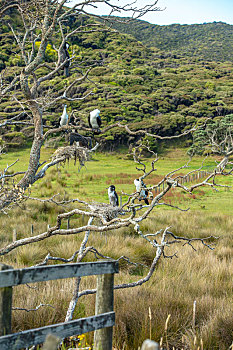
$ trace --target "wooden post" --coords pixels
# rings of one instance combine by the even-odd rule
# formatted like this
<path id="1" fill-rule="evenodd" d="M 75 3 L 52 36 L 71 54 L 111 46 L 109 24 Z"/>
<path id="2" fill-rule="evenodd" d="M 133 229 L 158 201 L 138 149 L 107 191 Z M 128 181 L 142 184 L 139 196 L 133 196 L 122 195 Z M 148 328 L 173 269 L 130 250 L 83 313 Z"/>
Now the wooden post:
<path id="1" fill-rule="evenodd" d="M 106 275 L 101 275 L 97 277 L 97 289 L 96 298 L 95 315 L 108 312 L 113 311 L 114 295 L 113 297 L 114 278 L 114 274 L 104 274 Z M 94 336 L 94 345 L 93 350 L 112 350 L 112 341 L 113 327 L 108 327 L 95 331 Z"/>
<path id="2" fill-rule="evenodd" d="M 13 242 L 17 240 L 17 230 L 15 229 L 13 229 Z"/>
<path id="3" fill-rule="evenodd" d="M 32 223 L 31 225 L 31 236 L 33 236 L 34 231 L 34 227 Z"/>
<path id="4" fill-rule="evenodd" d="M 70 229 L 70 218 L 68 218 L 67 221 L 67 229 Z"/>
<path id="5" fill-rule="evenodd" d="M 0 336 L 6 335 L 11 333 L 11 323 L 12 303 L 12 287 L 2 287 L 4 288 L 0 288 Z M 13 267 L 7 265 L 1 264 L 0 265 L 0 271 L 11 269 L 13 269 Z"/>
<path id="6" fill-rule="evenodd" d="M 196 316 L 196 299 L 193 304 L 193 316 L 192 325 L 194 332 L 195 330 Z"/>

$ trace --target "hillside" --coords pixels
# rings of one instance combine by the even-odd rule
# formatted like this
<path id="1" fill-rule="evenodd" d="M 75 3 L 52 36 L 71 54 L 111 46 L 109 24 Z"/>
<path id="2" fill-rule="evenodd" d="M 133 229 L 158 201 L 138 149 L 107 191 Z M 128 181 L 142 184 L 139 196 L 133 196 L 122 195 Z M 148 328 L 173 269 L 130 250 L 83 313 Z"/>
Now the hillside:
<path id="1" fill-rule="evenodd" d="M 153 47 L 173 53 L 202 59 L 210 61 L 218 61 L 222 62 L 227 61 L 233 61 L 233 25 L 228 24 L 221 22 L 206 23 L 202 24 L 182 25 L 178 24 L 166 25 L 155 25 L 142 20 L 133 20 L 128 24 L 115 22 L 113 27 L 123 33 L 130 34 L 149 47 Z"/>
<path id="2" fill-rule="evenodd" d="M 68 103 L 68 113 L 75 111 L 76 120 L 83 120 L 87 125 L 87 118 L 90 111 L 95 108 L 100 108 L 104 126 L 119 121 L 126 123 L 134 130 L 141 128 L 163 135 L 172 135 L 180 132 L 188 128 L 199 119 L 210 117 L 210 118 L 233 113 L 232 90 L 233 81 L 232 72 L 233 62 L 207 62 L 198 58 L 185 57 L 179 54 L 146 47 L 131 36 L 109 31 L 110 32 L 84 33 L 72 37 L 70 41 L 70 52 L 75 54 L 84 69 L 89 64 L 95 65 L 89 75 L 90 79 L 82 82 L 71 91 L 73 97 L 81 97 L 89 91 L 93 90 L 93 95 L 89 95 L 85 100 Z M 7 79 L 11 81 L 16 73 L 21 71 L 23 64 L 13 37 L 6 24 L 9 19 L 9 14 L 1 21 L 0 42 L 1 46 L 0 63 L 0 68 Z M 10 125 L 2 137 L 2 142 L 11 147 L 19 147 L 32 137 L 32 127 L 22 128 Z M 43 83 L 41 89 L 42 96 L 64 91 L 65 86 L 74 81 L 77 72 L 81 72 L 82 68 L 72 67 L 74 73 L 66 80 L 63 75 L 59 75 L 55 78 Z M 103 140 L 105 149 L 112 149 L 122 145 L 128 145 L 133 140 L 120 129 L 114 129 L 103 135 L 98 136 Z M 20 106 L 15 100 L 5 97 L 0 99 L 0 121 L 13 117 L 18 114 Z M 43 116 L 47 125 L 57 125 L 63 108 L 60 103 L 46 110 Z M 56 58 L 56 51 L 51 48 L 56 39 L 47 46 L 46 59 L 49 64 Z M 39 77 L 48 72 L 47 67 L 42 67 L 37 73 Z M 72 21 L 67 24 L 74 27 L 80 25 L 80 21 Z M 20 18 L 14 18 L 14 26 L 20 27 Z M 90 21 L 88 17 L 82 17 L 82 23 Z M 154 149 L 158 148 L 157 143 L 153 142 Z M 20 90 L 16 95 L 20 99 Z"/>

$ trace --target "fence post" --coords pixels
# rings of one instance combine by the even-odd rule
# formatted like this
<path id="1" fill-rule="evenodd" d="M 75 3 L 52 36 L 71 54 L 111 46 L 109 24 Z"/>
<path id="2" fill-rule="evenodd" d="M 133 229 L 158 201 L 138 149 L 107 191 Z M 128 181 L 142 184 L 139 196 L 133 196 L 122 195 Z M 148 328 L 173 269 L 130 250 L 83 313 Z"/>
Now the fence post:
<path id="1" fill-rule="evenodd" d="M 6 335 L 11 333 L 11 323 L 12 303 L 12 287 L 2 287 L 4 288 L 0 288 L 0 336 Z M 13 269 L 13 267 L 4 264 L 0 264 L 0 271 L 8 270 L 9 269 Z"/>
<path id="2" fill-rule="evenodd" d="M 13 232 L 13 234 L 12 239 L 14 243 L 17 239 L 17 231 L 14 227 Z"/>
<path id="3" fill-rule="evenodd" d="M 114 274 L 106 274 L 97 276 L 97 291 L 96 296 L 95 315 L 108 312 L 113 311 L 114 295 L 113 296 L 114 278 Z M 95 331 L 94 336 L 94 350 L 112 350 L 112 343 L 113 327 L 108 327 Z"/>

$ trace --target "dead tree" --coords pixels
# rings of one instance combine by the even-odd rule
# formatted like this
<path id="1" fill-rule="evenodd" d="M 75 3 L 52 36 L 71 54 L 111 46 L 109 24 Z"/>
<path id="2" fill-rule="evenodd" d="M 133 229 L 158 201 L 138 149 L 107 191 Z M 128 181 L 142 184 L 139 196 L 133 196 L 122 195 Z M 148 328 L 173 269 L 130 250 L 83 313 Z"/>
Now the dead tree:
<path id="1" fill-rule="evenodd" d="M 125 4 L 117 2 L 112 4 L 108 1 L 98 0 L 78 1 L 70 8 L 64 7 L 69 1 L 34 0 L 30 1 L 22 0 L 9 1 L 3 0 L 0 5 L 0 19 L 4 19 L 5 14 L 15 13 L 21 20 L 21 27 L 17 29 L 13 20 L 7 22 L 17 45 L 22 62 L 23 67 L 16 70 L 15 76 L 10 81 L 5 78 L 7 69 L 3 70 L 0 77 L 0 97 L 12 99 L 18 103 L 27 119 L 18 121 L 19 115 L 9 119 L 0 124 L 0 128 L 9 125 L 32 125 L 34 129 L 34 136 L 27 170 L 19 181 L 14 184 L 14 188 L 3 186 L 0 198 L 0 210 L 4 210 L 14 202 L 20 199 L 20 194 L 39 179 L 45 175 L 47 169 L 61 161 L 49 162 L 45 165 L 40 163 L 40 154 L 41 148 L 47 137 L 56 132 L 62 131 L 62 127 L 49 130 L 44 134 L 43 116 L 45 116 L 48 108 L 59 102 L 70 102 L 84 99 L 92 93 L 90 89 L 84 96 L 73 98 L 71 94 L 72 87 L 86 79 L 91 68 L 86 65 L 84 69 L 78 72 L 73 82 L 64 88 L 61 94 L 50 96 L 50 90 L 43 89 L 44 84 L 55 77 L 60 72 L 76 62 L 75 54 L 69 58 L 66 44 L 72 36 L 84 33 L 86 34 L 101 31 L 108 31 L 111 24 L 108 16 L 104 22 L 89 22 L 71 28 L 65 24 L 71 18 L 89 15 L 88 11 L 92 8 L 104 3 L 109 9 L 110 14 L 125 12 L 136 19 L 151 11 L 160 10 L 156 6 L 158 0 L 149 3 L 141 7 L 137 6 L 136 2 Z M 46 61 L 46 50 L 50 42 L 55 42 L 54 48 L 57 53 L 55 62 Z M 41 76 L 38 71 L 42 68 L 46 69 L 46 73 Z M 7 177 L 2 174 L 2 179 Z M 101 17 L 95 15 L 91 17 Z"/>
<path id="2" fill-rule="evenodd" d="M 199 242 L 208 248 L 213 250 L 213 241 L 217 238 L 212 236 L 203 238 L 190 238 L 176 235 L 171 231 L 170 227 L 154 232 L 148 234 L 144 234 L 141 228 L 141 224 L 150 214 L 154 210 L 162 205 L 171 207 L 181 211 L 186 211 L 190 209 L 180 208 L 164 202 L 164 196 L 175 187 L 190 194 L 196 189 L 203 186 L 209 186 L 216 190 L 220 186 L 224 186 L 216 183 L 216 178 L 221 175 L 227 175 L 227 173 L 217 167 L 204 179 L 200 182 L 189 187 L 183 184 L 183 176 L 177 174 L 181 169 L 188 168 L 188 164 L 168 173 L 155 185 L 146 188 L 150 191 L 160 188 L 160 190 L 153 198 L 149 205 L 145 205 L 136 201 L 141 196 L 139 192 L 124 194 L 128 196 L 128 200 L 119 207 L 111 207 L 110 205 L 102 203 L 87 202 L 78 199 L 74 199 L 64 202 L 58 202 L 55 197 L 48 199 L 30 198 L 32 200 L 61 204 L 75 203 L 75 209 L 63 213 L 58 215 L 56 225 L 48 228 L 48 230 L 37 235 L 17 240 L 0 249 L 0 255 L 5 255 L 21 246 L 25 245 L 34 244 L 39 241 L 44 240 L 55 235 L 66 235 L 83 234 L 83 239 L 80 246 L 69 259 L 54 257 L 48 254 L 40 265 L 46 264 L 50 261 L 55 261 L 68 262 L 75 261 L 80 262 L 85 257 L 90 254 L 97 258 L 111 259 L 111 257 L 105 255 L 96 248 L 88 245 L 89 236 L 95 232 L 107 232 L 132 225 L 138 236 L 145 241 L 145 244 L 149 244 L 154 251 L 154 258 L 146 276 L 134 282 L 117 285 L 113 288 L 118 289 L 130 288 L 139 286 L 147 282 L 152 276 L 158 263 L 161 258 L 173 258 L 177 254 L 169 254 L 169 248 L 178 244 L 187 245 L 196 250 L 195 244 Z M 140 145 L 133 150 L 134 154 L 134 161 L 138 164 L 137 169 L 141 173 L 140 180 L 144 180 L 150 175 L 156 172 L 155 166 L 159 159 L 155 156 L 151 163 L 149 170 L 140 158 L 140 153 L 143 146 Z M 71 320 L 78 300 L 82 296 L 96 293 L 96 289 L 79 291 L 81 278 L 77 278 L 73 298 L 67 311 L 66 321 Z M 68 219 L 71 221 L 78 215 L 83 215 L 89 218 L 88 223 L 82 226 L 64 229 L 62 226 L 63 221 Z M 119 256 L 118 260 L 126 260 L 128 263 L 135 264 L 130 257 L 123 256 Z M 196 171 L 200 171 L 202 167 L 189 172 L 188 175 L 192 174 Z M 28 198 L 25 194 L 21 194 L 24 199 Z"/>
<path id="3" fill-rule="evenodd" d="M 219 117 L 212 120 L 208 119 L 204 125 L 196 130 L 193 134 L 193 144 L 190 148 L 189 152 L 191 155 L 196 154 L 213 154 L 218 155 L 223 157 L 222 161 L 218 164 L 218 168 L 225 168 L 226 164 L 229 163 L 229 159 L 233 154 L 233 114 L 231 114 L 219 118 Z"/>
<path id="4" fill-rule="evenodd" d="M 107 232 L 131 225 L 145 243 L 150 245 L 154 255 L 153 260 L 146 276 L 134 282 L 116 285 L 115 289 L 127 288 L 140 286 L 151 278 L 160 259 L 174 257 L 168 253 L 169 248 L 175 244 L 189 245 L 195 250 L 194 243 L 200 242 L 211 250 L 213 237 L 191 239 L 173 234 L 169 227 L 147 234 L 142 233 L 141 222 L 147 218 L 153 210 L 162 205 L 174 207 L 178 210 L 188 210 L 173 206 L 164 202 L 164 196 L 175 187 L 189 193 L 202 186 L 210 186 L 215 189 L 219 186 L 216 182 L 217 176 L 226 175 L 226 165 L 218 167 L 199 183 L 189 187 L 184 185 L 181 176 L 176 174 L 183 168 L 187 168 L 188 164 L 169 173 L 155 185 L 147 188 L 150 191 L 163 188 L 153 198 L 149 205 L 137 204 L 140 193 L 136 192 L 127 194 L 128 200 L 119 207 L 112 207 L 106 204 L 87 202 L 80 199 L 74 199 L 60 202 L 54 197 L 47 199 L 32 198 L 25 190 L 46 175 L 47 169 L 68 159 L 74 158 L 79 160 L 80 166 L 87 160 L 90 153 L 98 147 L 98 144 L 91 150 L 76 146 L 70 146 L 57 150 L 50 161 L 44 163 L 40 163 L 40 153 L 43 143 L 49 135 L 63 130 L 63 127 L 50 129 L 44 133 L 44 127 L 42 119 L 48 107 L 59 101 L 73 101 L 77 99 L 70 95 L 72 87 L 85 79 L 90 71 L 89 67 L 81 74 L 70 85 L 65 87 L 61 95 L 49 97 L 41 88 L 43 84 L 58 74 L 68 62 L 75 62 L 75 56 L 63 60 L 61 53 L 66 41 L 75 34 L 83 32 L 87 33 L 105 29 L 104 23 L 94 23 L 78 27 L 68 32 L 64 30 L 64 21 L 71 16 L 86 15 L 88 6 L 95 6 L 98 2 L 106 4 L 110 9 L 110 14 L 121 11 L 133 13 L 135 17 L 140 17 L 147 12 L 156 10 L 157 1 L 138 9 L 134 3 L 121 6 L 119 1 L 116 5 L 112 5 L 106 0 L 94 0 L 80 1 L 70 9 L 64 8 L 66 1 L 34 0 L 30 2 L 23 0 L 1 2 L 0 14 L 3 15 L 13 8 L 21 16 L 24 29 L 24 35 L 17 32 L 13 25 L 9 24 L 20 50 L 24 65 L 10 82 L 4 80 L 4 72 L 1 73 L 1 95 L 13 98 L 20 104 L 23 110 L 29 110 L 29 120 L 23 122 L 34 127 L 34 137 L 31 149 L 29 163 L 26 172 L 17 172 L 10 175 L 8 171 L 15 163 L 6 166 L 0 175 L 1 182 L 0 191 L 0 210 L 5 211 L 13 204 L 28 199 L 60 205 L 72 203 L 76 208 L 66 211 L 57 216 L 56 224 L 45 231 L 33 236 L 17 240 L 0 248 L 0 255 L 3 256 L 23 245 L 35 244 L 55 235 L 83 235 L 82 243 L 69 259 L 47 255 L 41 265 L 55 260 L 64 262 L 81 261 L 88 254 L 98 258 L 111 259 L 95 247 L 88 245 L 89 236 L 94 232 Z M 140 158 L 140 146 L 134 148 L 134 159 L 140 172 L 139 180 L 144 180 L 148 176 L 156 171 L 155 165 L 158 161 L 158 156 L 154 156 L 149 170 Z M 71 319 L 78 300 L 81 296 L 95 293 L 97 290 L 88 290 L 80 291 L 80 278 L 77 278 L 73 296 L 66 317 L 66 321 Z M 60 41 L 57 51 L 57 61 L 52 64 L 45 61 L 45 53 L 48 43 L 59 31 Z M 68 219 L 73 220 L 78 215 L 85 215 L 88 219 L 88 225 L 71 228 L 62 228 L 63 221 Z M 103 128 L 102 133 L 115 127 L 124 128 L 129 134 L 142 136 L 146 135 L 163 139 L 159 136 L 150 134 L 144 130 L 133 131 L 126 125 L 117 123 Z M 13 117 L 2 123 L 1 127 L 18 123 Z M 47 70 L 47 74 L 39 77 L 38 70 L 44 66 Z M 125 260 L 130 263 L 135 263 L 129 257 L 119 256 L 118 260 Z M 19 181 L 11 183 L 9 180 L 16 178 L 20 177 Z M 80 129 L 91 130 L 82 126 L 77 126 L 75 130 Z M 91 94 L 90 90 L 86 95 L 78 99 L 83 99 Z M 20 99 L 17 93 L 17 88 L 21 91 Z M 184 135 L 196 129 L 194 128 L 179 136 Z M 39 40 L 39 46 L 36 50 L 36 44 Z M 74 126 L 69 127 L 73 130 Z"/>

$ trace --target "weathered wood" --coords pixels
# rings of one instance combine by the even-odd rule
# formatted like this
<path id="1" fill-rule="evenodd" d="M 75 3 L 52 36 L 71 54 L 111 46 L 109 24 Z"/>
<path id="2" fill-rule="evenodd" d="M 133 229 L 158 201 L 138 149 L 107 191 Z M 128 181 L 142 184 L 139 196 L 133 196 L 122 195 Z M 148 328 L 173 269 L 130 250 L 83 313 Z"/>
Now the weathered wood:
<path id="1" fill-rule="evenodd" d="M 107 274 L 105 275 L 98 276 L 97 281 L 96 306 L 95 304 L 95 314 L 103 313 L 112 311 L 113 309 L 114 297 L 113 293 L 114 281 L 114 274 Z M 95 331 L 94 338 L 94 345 L 93 350 L 112 350 L 112 335 L 113 331 L 112 327 L 107 327 L 109 328 L 100 329 L 97 331 Z"/>
<path id="2" fill-rule="evenodd" d="M 160 348 L 158 343 L 148 339 L 144 341 L 142 345 L 141 350 L 159 350 Z"/>
<path id="3" fill-rule="evenodd" d="M 13 234 L 12 239 L 14 243 L 17 239 L 17 230 L 15 229 L 13 229 Z"/>
<path id="4" fill-rule="evenodd" d="M 66 323 L 62 323 L 53 325 L 30 330 L 17 333 L 0 337 L 0 350 L 6 350 L 13 349 L 15 350 L 24 348 L 33 345 L 43 343 L 47 335 L 51 333 L 55 336 L 58 336 L 62 338 L 68 337 L 74 335 L 78 335 L 99 329 L 105 327 L 112 327 L 115 323 L 115 312 L 109 312 L 97 316 L 93 316 L 81 319 L 71 321 Z"/>
<path id="5" fill-rule="evenodd" d="M 70 264 L 65 264 L 49 266 L 41 266 L 22 269 L 8 270 L 0 272 L 0 287 L 6 287 L 35 282 L 53 280 L 65 278 L 78 277 L 94 275 L 114 273 L 118 273 L 118 262 L 102 261 L 100 262 L 74 263 Z"/>
<path id="6" fill-rule="evenodd" d="M 12 288 L 10 287 L 3 287 L 5 288 L 0 288 L 0 336 L 5 335 L 11 333 L 11 323 L 12 303 Z M 0 271 L 5 271 L 9 269 L 13 270 L 12 269 L 12 267 L 7 265 L 1 264 L 0 265 Z"/>

